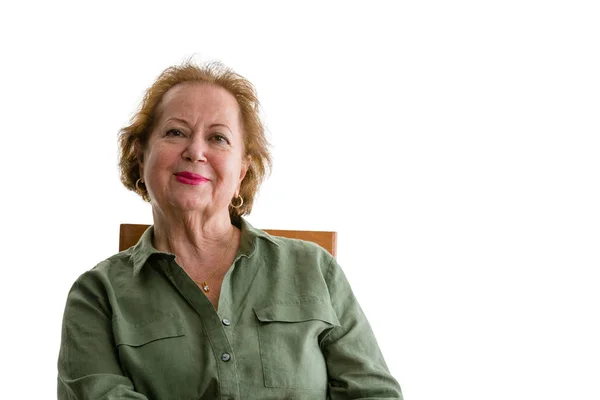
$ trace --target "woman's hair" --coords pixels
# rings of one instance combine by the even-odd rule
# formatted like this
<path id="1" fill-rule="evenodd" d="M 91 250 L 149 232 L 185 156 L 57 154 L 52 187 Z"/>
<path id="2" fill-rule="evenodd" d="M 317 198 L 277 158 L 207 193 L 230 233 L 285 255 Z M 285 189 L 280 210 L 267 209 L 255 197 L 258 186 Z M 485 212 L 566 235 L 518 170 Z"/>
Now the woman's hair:
<path id="1" fill-rule="evenodd" d="M 186 60 L 183 64 L 170 67 L 163 71 L 151 87 L 147 89 L 138 111 L 133 116 L 129 125 L 121 129 L 119 135 L 119 156 L 120 178 L 125 187 L 139 194 L 144 200 L 149 201 L 149 195 L 144 183 L 138 182 L 139 189 L 135 184 L 140 177 L 138 156 L 136 148 L 145 149 L 157 118 L 158 108 L 165 93 L 178 84 L 187 83 L 205 83 L 222 87 L 235 97 L 240 109 L 240 118 L 243 131 L 244 151 L 249 163 L 248 170 L 241 184 L 240 193 L 243 199 L 243 205 L 238 208 L 228 207 L 232 221 L 237 222 L 241 216 L 250 213 L 259 187 L 271 168 L 272 162 L 259 110 L 260 106 L 254 86 L 250 82 L 221 63 L 215 62 L 198 65 Z"/>

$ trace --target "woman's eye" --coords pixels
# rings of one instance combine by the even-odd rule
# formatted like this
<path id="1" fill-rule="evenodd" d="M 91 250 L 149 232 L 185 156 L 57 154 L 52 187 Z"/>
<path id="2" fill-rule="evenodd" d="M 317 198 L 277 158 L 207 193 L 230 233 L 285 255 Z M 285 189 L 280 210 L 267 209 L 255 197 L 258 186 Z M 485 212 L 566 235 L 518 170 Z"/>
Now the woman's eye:
<path id="1" fill-rule="evenodd" d="M 212 136 L 212 140 L 213 140 L 219 143 L 229 143 L 228 139 L 224 135 L 218 134 L 216 134 Z"/>
<path id="2" fill-rule="evenodd" d="M 172 136 L 176 137 L 180 136 L 184 136 L 183 132 L 178 129 L 171 129 L 166 132 L 166 136 Z"/>

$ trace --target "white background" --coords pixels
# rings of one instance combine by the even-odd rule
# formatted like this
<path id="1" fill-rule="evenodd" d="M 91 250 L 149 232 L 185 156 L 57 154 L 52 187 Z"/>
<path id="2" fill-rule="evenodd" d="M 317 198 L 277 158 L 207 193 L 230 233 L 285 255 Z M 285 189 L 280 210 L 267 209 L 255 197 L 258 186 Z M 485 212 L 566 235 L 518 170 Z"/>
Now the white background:
<path id="1" fill-rule="evenodd" d="M 273 174 L 263 187 L 249 222 L 261 228 L 332 230 L 339 231 L 339 259 L 375 331 L 391 371 L 400 382 L 407 400 L 600 399 L 600 324 L 599 320 L 600 166 L 600 7 L 596 1 L 504 1 L 292 2 L 114 2 L 24 2 L 0 5 L 0 118 L 2 295 L 2 386 L 3 398 L 54 399 L 62 312 L 68 290 L 77 276 L 117 251 L 119 223 L 151 223 L 150 207 L 120 185 L 117 168 L 117 133 L 135 111 L 144 90 L 164 68 L 195 54 L 198 60 L 220 60 L 254 82 L 262 102 L 275 162 Z"/>

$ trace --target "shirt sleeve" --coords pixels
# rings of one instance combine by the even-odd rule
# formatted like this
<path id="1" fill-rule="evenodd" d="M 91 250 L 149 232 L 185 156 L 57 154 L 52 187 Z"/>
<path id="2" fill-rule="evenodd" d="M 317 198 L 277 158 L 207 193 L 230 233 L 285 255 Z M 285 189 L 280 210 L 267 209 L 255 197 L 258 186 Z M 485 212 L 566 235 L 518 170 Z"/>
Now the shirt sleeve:
<path id="1" fill-rule="evenodd" d="M 61 344 L 58 363 L 58 400 L 92 400 L 96 399 L 109 400 L 148 400 L 145 396 L 135 391 L 131 380 L 124 375 L 120 366 L 112 330 L 112 314 L 105 290 L 100 278 L 88 273 L 81 276 L 75 283 L 69 293 L 63 318 Z"/>
<path id="2" fill-rule="evenodd" d="M 322 344 L 327 366 L 329 378 L 329 392 L 332 400 L 351 399 L 403 399 L 400 387 L 396 380 L 392 377 L 385 362 L 370 326 L 350 287 L 343 272 L 333 257 L 329 266 L 326 279 L 333 307 L 338 317 L 341 326 L 333 328 L 323 340 Z"/>

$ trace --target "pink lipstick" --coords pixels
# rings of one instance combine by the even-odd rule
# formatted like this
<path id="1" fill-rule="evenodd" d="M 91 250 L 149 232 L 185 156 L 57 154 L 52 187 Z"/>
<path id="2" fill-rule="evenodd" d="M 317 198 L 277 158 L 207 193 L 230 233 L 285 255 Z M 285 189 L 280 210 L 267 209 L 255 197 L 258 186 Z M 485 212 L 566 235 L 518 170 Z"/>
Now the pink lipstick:
<path id="1" fill-rule="evenodd" d="M 200 175 L 185 171 L 174 174 L 175 175 L 178 182 L 185 184 L 192 185 L 199 185 L 202 183 L 209 181 L 210 180 Z"/>

